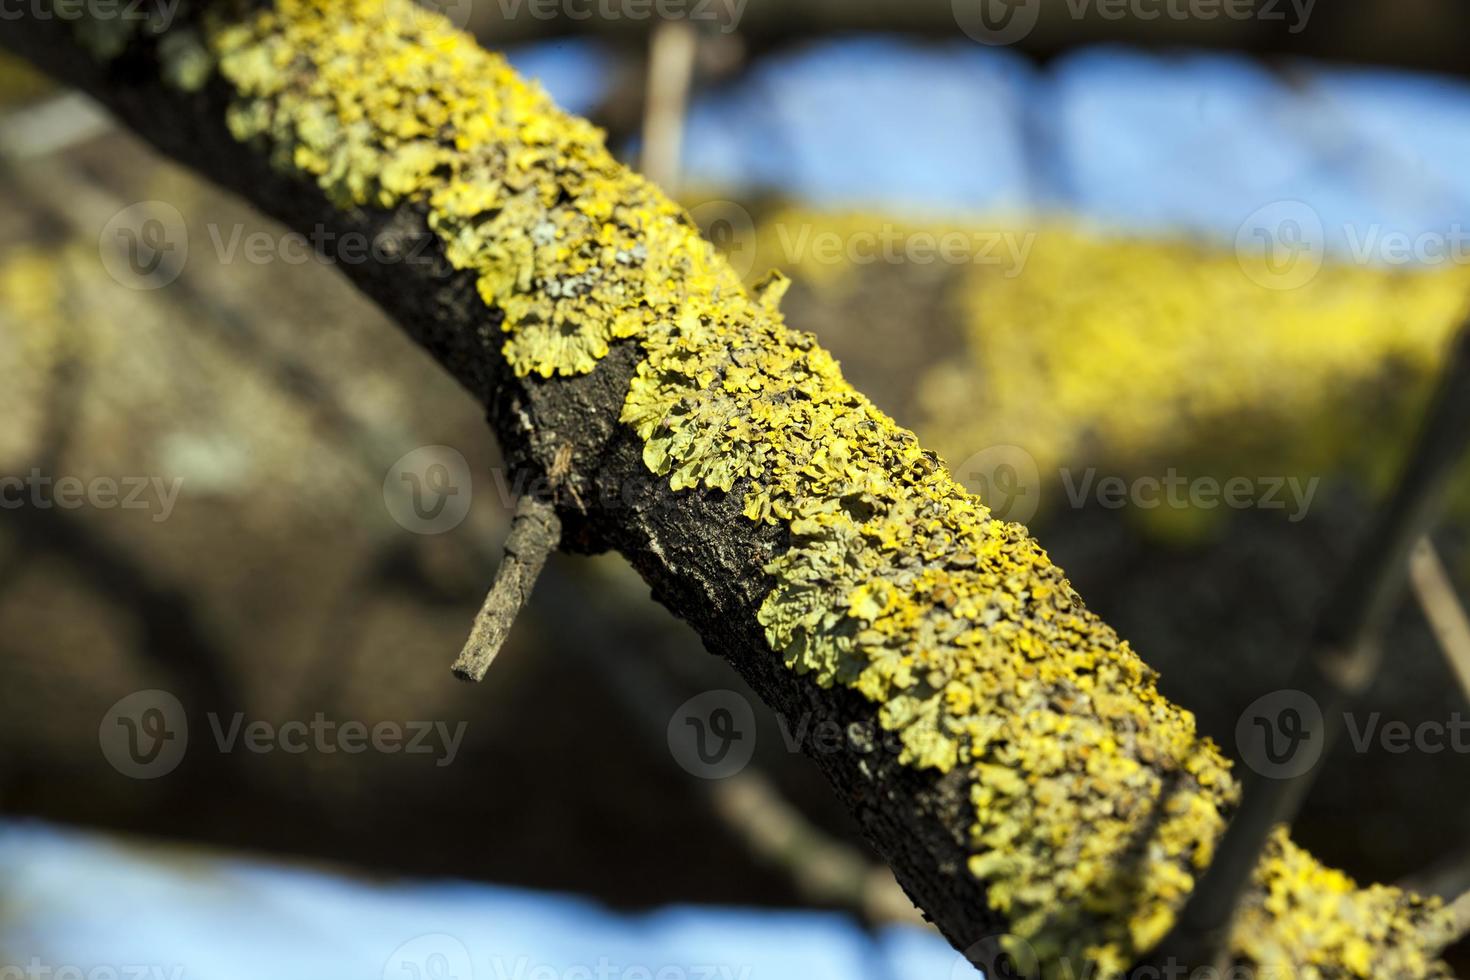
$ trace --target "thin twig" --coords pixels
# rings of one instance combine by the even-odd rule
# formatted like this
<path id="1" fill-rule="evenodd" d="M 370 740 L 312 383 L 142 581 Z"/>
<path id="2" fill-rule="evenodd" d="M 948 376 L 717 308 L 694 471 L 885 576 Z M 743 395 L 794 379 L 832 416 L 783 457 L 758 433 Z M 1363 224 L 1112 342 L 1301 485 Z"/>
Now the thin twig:
<path id="1" fill-rule="evenodd" d="M 1313 638 L 1286 688 L 1301 691 L 1316 701 L 1321 713 L 1309 718 L 1297 746 L 1320 745 L 1324 754 L 1339 732 L 1343 710 L 1376 678 L 1382 658 L 1381 638 L 1388 619 L 1401 597 L 1409 555 L 1436 515 L 1456 467 L 1470 444 L 1470 325 L 1465 324 L 1452 343 L 1445 372 L 1430 405 L 1425 423 L 1388 505 L 1382 509 L 1320 617 Z M 1312 768 L 1295 777 L 1276 779 L 1257 774 L 1247 781 L 1241 805 L 1221 841 L 1213 861 L 1188 900 L 1174 928 L 1153 954 L 1153 960 L 1197 966 L 1218 966 L 1239 904 L 1273 828 L 1294 818 L 1316 775 Z"/>
<path id="2" fill-rule="evenodd" d="M 1467 891 L 1446 906 L 1447 917 L 1445 931 L 1435 938 L 1436 944 L 1442 947 L 1448 947 L 1470 935 L 1470 891 Z"/>
<path id="3" fill-rule="evenodd" d="M 1398 882 L 1399 887 L 1428 896 L 1435 896 L 1448 900 L 1470 890 L 1470 844 L 1465 844 L 1456 851 L 1439 859 L 1429 866 L 1418 871 Z"/>
<path id="4" fill-rule="evenodd" d="M 925 925 L 923 917 L 903 892 L 886 866 L 869 860 L 857 850 L 827 834 L 790 803 L 766 775 L 752 766 L 732 776 L 710 782 L 707 787 L 713 808 L 727 827 L 738 834 L 753 854 L 769 864 L 784 869 L 802 895 L 815 903 L 851 908 L 869 922 Z"/>
<path id="5" fill-rule="evenodd" d="M 526 494 L 519 499 L 504 550 L 504 554 L 493 584 L 477 617 L 465 646 L 452 668 L 455 675 L 464 680 L 477 682 L 483 679 L 509 632 L 512 623 L 527 599 L 548 557 L 560 545 L 561 525 L 551 502 Z"/>
<path id="6" fill-rule="evenodd" d="M 1426 536 L 1417 545 L 1409 560 L 1410 581 L 1419 604 L 1427 619 L 1443 653 L 1459 681 L 1462 691 L 1470 698 L 1470 619 L 1457 595 L 1451 578 L 1431 540 Z"/>

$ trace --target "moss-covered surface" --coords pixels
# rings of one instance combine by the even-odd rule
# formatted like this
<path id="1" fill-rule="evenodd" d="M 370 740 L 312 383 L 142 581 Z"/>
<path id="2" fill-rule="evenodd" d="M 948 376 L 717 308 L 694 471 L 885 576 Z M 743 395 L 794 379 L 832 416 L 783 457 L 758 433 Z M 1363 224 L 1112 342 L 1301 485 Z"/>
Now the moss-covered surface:
<path id="1" fill-rule="evenodd" d="M 759 614 L 774 652 L 814 683 L 850 687 L 869 699 L 882 724 L 899 734 L 908 766 L 965 774 L 974 808 L 969 870 L 986 883 L 990 904 L 1048 964 L 1122 969 L 1164 936 L 1238 798 L 1237 784 L 1218 748 L 1197 736 L 1191 715 L 1158 695 L 1152 671 L 1081 601 L 1025 528 L 993 519 L 917 441 L 846 383 L 831 356 L 780 317 L 780 281 L 750 292 L 672 202 L 612 160 L 592 126 L 557 112 L 545 95 L 446 24 L 394 0 L 283 0 L 274 9 L 209 17 L 200 37 L 234 95 L 228 124 L 237 139 L 263 145 L 282 169 L 311 175 L 340 207 L 421 205 L 457 268 L 475 272 L 482 298 L 505 312 L 500 328 L 480 330 L 486 348 L 499 347 L 518 374 L 550 377 L 590 372 L 620 337 L 634 339 L 645 353 L 621 413 L 644 441 L 644 461 L 675 488 L 747 486 L 746 517 L 787 526 L 792 544 L 768 569 L 775 583 Z M 1281 833 L 1265 854 L 1232 946 L 1243 960 L 1297 976 L 1440 976 L 1427 935 L 1440 914 L 1434 904 L 1389 887 L 1362 888 L 1303 853 Z M 186 87 L 202 83 L 195 47 L 179 45 L 192 64 L 172 73 Z"/>

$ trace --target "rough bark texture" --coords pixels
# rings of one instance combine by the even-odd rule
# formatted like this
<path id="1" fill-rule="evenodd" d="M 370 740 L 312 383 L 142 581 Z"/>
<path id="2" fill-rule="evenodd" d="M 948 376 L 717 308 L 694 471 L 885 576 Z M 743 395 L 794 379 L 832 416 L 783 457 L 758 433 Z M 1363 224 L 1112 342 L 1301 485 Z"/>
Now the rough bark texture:
<path id="1" fill-rule="evenodd" d="M 214 69 L 189 20 L 174 23 L 162 43 L 142 31 L 103 36 L 98 60 L 73 43 L 72 24 L 57 20 L 20 20 L 0 40 L 97 97 L 146 138 L 300 232 L 363 236 L 377 260 L 341 262 L 345 272 L 483 403 L 519 485 L 542 487 L 556 505 L 567 549 L 620 551 L 639 570 L 658 600 L 692 624 L 780 715 L 849 732 L 848 752 L 807 747 L 907 891 L 953 943 L 983 966 L 1016 922 L 992 910 L 1014 901 L 1048 965 L 1077 956 L 1118 969 L 1160 936 L 1233 804 L 1231 781 L 1212 745 L 1199 742 L 1187 715 L 1158 697 L 1142 664 L 1083 605 L 1021 529 L 996 522 L 951 485 L 936 462 L 843 383 L 822 353 L 784 329 L 771 297 L 731 296 L 725 271 L 690 290 L 694 300 L 732 308 L 730 345 L 769 343 L 781 355 L 721 384 L 775 394 L 731 396 L 737 412 L 816 403 L 824 413 L 781 417 L 777 426 L 815 417 L 825 428 L 801 436 L 807 446 L 833 441 L 833 457 L 858 459 L 853 485 L 819 451 L 769 445 L 768 485 L 787 479 L 792 513 L 768 520 L 773 491 L 749 495 L 744 478 L 718 486 L 696 456 L 670 478 L 650 471 L 691 448 L 657 421 L 645 435 L 624 422 L 642 380 L 645 404 L 662 398 L 643 361 L 669 334 L 619 340 L 610 323 L 570 323 L 576 331 L 609 331 L 605 354 L 582 332 L 572 361 L 537 363 L 492 341 L 504 321 L 515 340 L 557 330 L 525 310 L 540 299 L 578 297 L 570 262 L 542 281 L 513 253 L 476 272 L 444 245 L 445 236 L 480 232 L 479 213 L 503 216 L 514 247 L 555 246 L 558 219 L 579 222 L 618 193 L 639 198 L 616 235 L 647 226 L 674 255 L 691 234 L 659 195 L 615 168 L 604 152 L 517 82 L 491 93 L 523 129 L 508 134 L 520 156 L 494 164 L 466 183 L 435 185 L 465 212 L 410 203 L 373 208 L 326 175 L 345 158 L 349 191 L 359 148 L 343 132 L 367 116 L 370 160 L 375 137 L 397 144 L 403 103 L 463 100 L 465 130 L 481 123 L 485 86 L 501 77 L 437 24 L 423 32 L 402 3 L 350 8 L 396 32 L 385 52 L 419 65 L 456 54 L 470 68 L 461 80 L 435 76 L 428 90 L 364 81 L 343 106 L 317 104 L 322 86 L 358 83 L 360 72 L 394 70 L 362 56 L 374 42 L 358 30 L 335 51 L 331 13 L 284 2 L 294 11 L 279 21 L 254 21 L 231 36 L 237 91 Z M 1307 976 L 1365 976 L 1387 964 L 1404 975 L 1443 975 L 1416 933 L 1434 910 L 1394 891 L 1363 892 L 1282 841 L 1262 873 L 1254 908 L 1270 928 L 1246 937 L 1276 958 L 1314 964 Z M 815 589 L 831 627 L 790 621 L 811 580 L 801 562 L 876 560 L 857 535 L 893 535 L 898 574 L 835 597 Z M 606 245 L 594 273 L 630 309 L 665 284 L 624 274 L 647 258 Z M 865 689 L 840 676 L 854 637 L 893 659 L 900 681 L 876 672 Z M 729 352 L 699 335 L 714 319 L 690 300 L 666 314 L 699 356 L 717 360 Z M 907 663 L 935 689 L 923 695 L 948 727 L 922 731 L 907 692 L 883 704 L 879 695 L 918 688 Z M 990 668 L 1021 677 L 1026 698 L 972 704 Z M 902 754 L 875 748 L 870 732 L 886 712 L 885 727 L 919 732 Z M 473 137 L 443 124 L 426 149 L 442 168 L 459 161 L 448 148 Z M 1068 733 L 1074 721 L 1093 741 L 1026 729 L 1026 719 L 1044 714 Z M 527 177 L 555 200 L 504 194 L 500 177 Z M 1014 724 L 1002 756 L 981 727 L 992 713 Z M 1088 852 L 1052 877 L 1051 866 L 1090 835 L 1105 861 Z M 487 284 L 497 303 L 520 303 L 520 322 L 486 302 Z M 981 881 L 1004 880 L 1010 893 L 999 905 Z M 1342 914 L 1321 922 L 1317 899 L 1341 903 Z M 812 386 L 782 390 L 784 364 Z M 747 348 L 728 355 L 743 372 L 760 353 Z M 830 673 L 824 686 L 786 664 Z M 980 567 L 1005 577 L 1004 587 L 986 585 Z M 604 182 L 588 192 L 579 164 Z M 341 139 L 324 158 L 314 139 Z M 904 473 L 883 473 L 886 460 L 903 460 Z M 384 188 L 406 174 L 379 170 Z M 676 273 L 649 258 L 651 275 Z M 809 484 L 828 496 L 800 496 Z M 437 180 L 438 169 L 408 175 Z"/>
<path id="2" fill-rule="evenodd" d="M 871 727 L 872 707 L 855 692 L 802 682 L 773 655 L 755 615 L 771 586 L 762 568 L 779 551 L 785 531 L 743 519 L 741 487 L 729 493 L 705 489 L 675 492 L 643 464 L 641 439 L 617 418 L 641 353 L 634 342 L 622 341 L 587 375 L 546 380 L 517 377 L 502 359 L 487 359 L 466 326 L 497 316 L 477 295 L 474 274 L 452 269 L 419 208 L 342 212 L 311 182 L 281 174 L 263 155 L 237 143 L 224 124 L 229 91 L 217 80 L 200 93 L 184 94 L 162 83 L 156 62 L 125 55 L 105 67 L 76 45 L 67 22 L 26 20 L 9 23 L 0 42 L 57 78 L 90 93 L 147 141 L 304 235 L 324 227 L 341 236 L 358 233 L 377 244 L 377 254 L 417 252 L 429 261 L 340 263 L 343 273 L 380 305 L 484 405 L 507 462 L 523 485 L 546 479 L 562 446 L 571 446 L 572 465 L 557 494 L 565 548 L 592 553 L 609 548 L 623 554 L 651 586 L 653 597 L 696 628 L 711 651 L 728 659 L 772 710 L 789 719 L 809 719 L 813 730 L 827 725 Z M 1005 923 L 988 910 L 982 884 L 965 870 L 969 802 L 959 773 L 941 776 L 900 765 L 892 752 L 813 752 L 815 759 L 909 894 L 960 950 L 1005 931 Z"/>

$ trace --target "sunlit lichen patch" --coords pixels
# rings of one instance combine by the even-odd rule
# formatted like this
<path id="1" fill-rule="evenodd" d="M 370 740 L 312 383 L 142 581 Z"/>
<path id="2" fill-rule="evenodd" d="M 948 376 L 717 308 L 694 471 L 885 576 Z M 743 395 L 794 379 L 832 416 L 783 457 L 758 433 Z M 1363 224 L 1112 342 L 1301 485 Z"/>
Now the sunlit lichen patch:
<path id="1" fill-rule="evenodd" d="M 396 4 L 362 0 L 327 4 L 285 3 L 237 22 L 214 20 L 209 41 L 223 74 L 243 96 L 230 110 L 229 126 L 238 139 L 266 141 L 278 165 L 309 172 L 340 206 L 392 206 L 407 200 L 426 204 L 432 228 L 444 239 L 451 263 L 477 273 L 481 296 L 504 311 L 504 354 L 518 372 L 546 376 L 588 372 L 614 340 L 639 334 L 683 297 L 682 278 L 705 280 L 714 295 L 739 283 L 698 236 L 689 233 L 683 213 L 649 185 L 623 170 L 604 149 L 601 134 L 588 123 L 562 115 L 538 87 L 521 82 L 503 61 L 433 16 L 406 15 Z"/>
<path id="2" fill-rule="evenodd" d="M 594 128 L 557 112 L 543 93 L 444 23 L 393 0 L 282 0 L 275 8 L 209 22 L 207 46 L 238 95 L 228 119 L 235 136 L 266 147 L 279 167 L 310 174 L 341 207 L 421 205 L 456 268 L 473 272 L 484 301 L 503 310 L 503 354 L 516 372 L 547 377 L 591 371 L 617 338 L 635 339 L 644 352 L 621 413 L 644 441 L 644 462 L 676 490 L 699 486 L 742 491 L 746 517 L 788 526 L 792 544 L 768 569 L 776 584 L 758 614 L 774 652 L 817 684 L 851 686 L 869 699 L 883 725 L 897 733 L 909 766 L 967 773 L 975 810 L 970 871 L 986 883 L 990 904 L 1046 959 L 1121 968 L 1164 935 L 1236 801 L 1237 787 L 1218 748 L 1196 736 L 1192 717 L 1157 694 L 1152 672 L 1081 600 L 1023 527 L 995 520 L 932 456 L 844 380 L 835 362 L 810 336 L 787 328 L 777 307 L 785 284 L 777 277 L 748 292 L 674 204 L 612 160 Z M 1261 963 L 1338 963 L 1322 976 L 1424 976 L 1435 971 L 1420 931 L 1435 909 L 1393 889 L 1360 890 L 1281 840 L 1266 855 L 1236 951 Z M 1326 925 L 1315 910 L 1326 900 L 1342 913 Z"/>

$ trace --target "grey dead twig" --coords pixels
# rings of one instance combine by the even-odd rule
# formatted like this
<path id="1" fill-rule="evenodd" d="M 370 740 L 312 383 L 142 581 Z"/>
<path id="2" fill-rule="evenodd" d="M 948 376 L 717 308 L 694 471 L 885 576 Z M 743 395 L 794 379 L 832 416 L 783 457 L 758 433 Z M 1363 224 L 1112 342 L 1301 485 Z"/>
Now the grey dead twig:
<path id="1" fill-rule="evenodd" d="M 1412 552 L 1409 565 L 1410 580 L 1414 593 L 1443 653 L 1467 698 L 1470 698 L 1470 618 L 1456 593 L 1453 581 L 1432 541 L 1427 536 L 1422 538 Z"/>
<path id="2" fill-rule="evenodd" d="M 526 494 L 518 500 L 501 562 L 493 584 L 475 620 L 468 640 L 452 668 L 455 675 L 463 680 L 477 682 L 484 678 L 509 633 L 512 624 L 528 598 L 550 554 L 560 546 L 561 524 L 552 502 Z"/>

